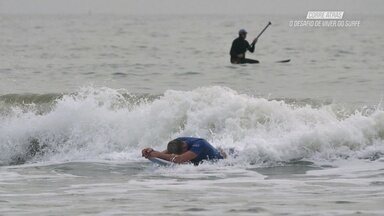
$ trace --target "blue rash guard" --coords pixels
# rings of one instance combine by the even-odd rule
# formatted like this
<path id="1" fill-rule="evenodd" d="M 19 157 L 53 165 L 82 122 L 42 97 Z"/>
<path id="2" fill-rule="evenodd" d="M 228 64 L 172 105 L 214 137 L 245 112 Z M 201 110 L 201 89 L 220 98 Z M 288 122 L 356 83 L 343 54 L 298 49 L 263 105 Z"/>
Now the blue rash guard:
<path id="1" fill-rule="evenodd" d="M 196 165 L 197 165 L 203 161 L 204 160 L 212 160 L 223 159 L 222 155 L 219 153 L 220 152 L 205 140 L 201 138 L 187 137 L 180 137 L 176 139 L 179 140 L 183 141 L 188 145 L 187 149 L 197 155 L 197 157 L 190 161 Z"/>

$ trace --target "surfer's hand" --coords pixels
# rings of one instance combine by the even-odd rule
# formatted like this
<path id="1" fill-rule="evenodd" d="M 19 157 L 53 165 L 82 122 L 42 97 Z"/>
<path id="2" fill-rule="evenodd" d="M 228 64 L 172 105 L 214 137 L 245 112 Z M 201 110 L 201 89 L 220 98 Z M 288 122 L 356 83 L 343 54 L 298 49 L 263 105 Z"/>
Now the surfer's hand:
<path id="1" fill-rule="evenodd" d="M 149 154 L 154 151 L 152 148 L 146 148 L 142 150 L 142 156 L 146 158 L 147 158 L 151 155 Z"/>
<path id="2" fill-rule="evenodd" d="M 237 57 L 239 58 L 243 58 L 244 56 L 244 54 L 238 54 Z"/>

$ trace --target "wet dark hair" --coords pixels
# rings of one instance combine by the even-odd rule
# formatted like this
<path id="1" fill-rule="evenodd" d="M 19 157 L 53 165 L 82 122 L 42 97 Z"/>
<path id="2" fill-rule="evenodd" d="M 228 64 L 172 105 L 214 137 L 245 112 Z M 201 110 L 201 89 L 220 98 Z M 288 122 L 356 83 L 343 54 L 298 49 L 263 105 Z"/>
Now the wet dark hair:
<path id="1" fill-rule="evenodd" d="M 183 146 L 184 142 L 180 140 L 176 139 L 171 141 L 170 141 L 167 146 L 167 151 L 172 154 L 182 154 L 183 152 Z"/>

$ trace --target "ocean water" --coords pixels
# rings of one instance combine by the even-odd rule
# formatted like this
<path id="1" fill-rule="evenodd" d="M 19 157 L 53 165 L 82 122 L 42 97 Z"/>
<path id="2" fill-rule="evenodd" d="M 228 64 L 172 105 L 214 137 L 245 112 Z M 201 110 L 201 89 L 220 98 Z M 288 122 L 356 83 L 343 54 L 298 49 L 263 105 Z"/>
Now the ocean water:
<path id="1" fill-rule="evenodd" d="M 384 91 L 384 57 L 383 16 L 350 15 L 345 19 L 361 21 L 360 26 L 352 28 L 300 27 L 288 27 L 289 20 L 304 19 L 298 16 L 164 15 L 160 16 L 67 15 L 0 15 L 0 214 L 5 215 L 384 215 L 384 112 L 382 102 Z M 205 138 L 215 146 L 235 150 L 237 155 L 216 163 L 159 167 L 141 157 L 141 149 L 149 146 L 160 150 L 165 148 L 167 141 L 179 136 L 196 136 Z M 257 65 L 230 65 L 229 60 L 229 48 L 239 28 L 248 29 L 250 39 L 260 31 L 269 20 L 273 24 L 258 41 L 255 53 L 247 56 L 262 61 Z M 291 63 L 279 64 L 274 61 L 290 58 Z"/>

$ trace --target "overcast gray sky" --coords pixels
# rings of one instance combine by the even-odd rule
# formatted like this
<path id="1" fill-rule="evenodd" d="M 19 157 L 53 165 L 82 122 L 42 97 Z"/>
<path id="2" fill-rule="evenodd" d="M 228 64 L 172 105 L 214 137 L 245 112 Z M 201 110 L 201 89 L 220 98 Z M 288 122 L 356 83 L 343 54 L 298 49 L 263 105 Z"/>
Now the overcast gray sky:
<path id="1" fill-rule="evenodd" d="M 96 13 L 123 14 L 299 14 L 301 15 L 309 10 L 343 10 L 347 14 L 357 13 L 366 14 L 384 14 L 384 1 L 380 0 L 280 0 L 0 0 L 0 14 L 83 14 L 91 12 Z"/>

